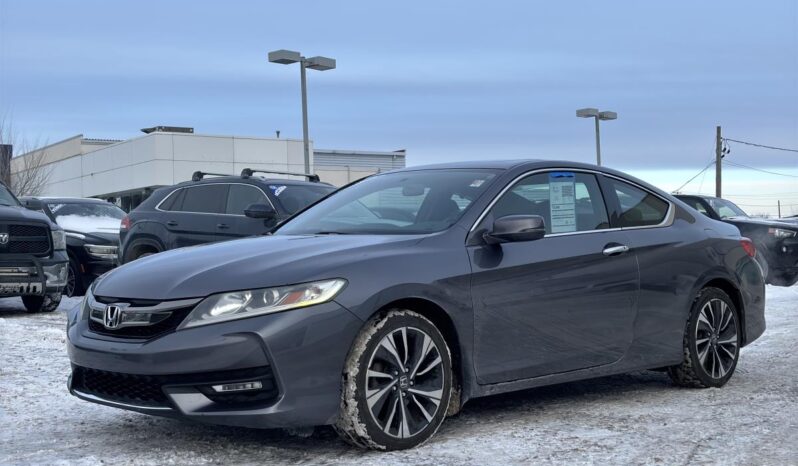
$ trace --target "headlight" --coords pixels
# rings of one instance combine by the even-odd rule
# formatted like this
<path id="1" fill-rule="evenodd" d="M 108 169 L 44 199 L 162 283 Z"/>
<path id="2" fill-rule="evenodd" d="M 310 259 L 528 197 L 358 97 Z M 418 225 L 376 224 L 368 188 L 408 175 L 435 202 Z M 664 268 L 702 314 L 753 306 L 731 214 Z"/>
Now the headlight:
<path id="1" fill-rule="evenodd" d="M 54 250 L 66 250 L 66 238 L 65 234 L 63 230 L 52 230 L 51 233 L 53 245 Z"/>
<path id="2" fill-rule="evenodd" d="M 343 288 L 347 282 L 343 279 L 332 279 L 322 281 L 279 287 L 225 293 L 213 295 L 202 301 L 186 318 L 179 328 L 188 328 L 220 322 L 267 314 L 320 304 L 332 300 Z"/>
<path id="3" fill-rule="evenodd" d="M 117 251 L 118 247 L 114 245 L 95 245 L 89 244 L 84 246 L 88 254 L 92 257 L 98 259 L 108 259 L 112 260 L 117 258 Z"/>
<path id="4" fill-rule="evenodd" d="M 90 287 L 85 293 L 83 298 L 81 302 L 80 309 L 79 320 L 88 320 L 91 309 L 91 303 L 93 300 L 92 287 Z"/>
<path id="5" fill-rule="evenodd" d="M 797 231 L 790 230 L 778 228 L 769 228 L 768 233 L 778 238 L 788 238 L 795 237 L 798 233 Z"/>

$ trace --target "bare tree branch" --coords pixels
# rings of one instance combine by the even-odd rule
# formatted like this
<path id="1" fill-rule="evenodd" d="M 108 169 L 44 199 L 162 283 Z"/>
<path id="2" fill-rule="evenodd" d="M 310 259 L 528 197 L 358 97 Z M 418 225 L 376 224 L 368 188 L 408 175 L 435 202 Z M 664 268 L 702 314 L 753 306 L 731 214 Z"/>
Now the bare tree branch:
<path id="1" fill-rule="evenodd" d="M 18 196 L 36 196 L 41 194 L 48 183 L 52 172 L 52 166 L 48 163 L 46 144 L 41 143 L 38 139 L 31 141 L 26 138 L 20 138 L 14 128 L 10 118 L 3 115 L 0 119 L 0 144 L 12 144 L 14 154 L 27 154 L 20 157 L 13 157 L 9 168 L 11 172 L 9 176 L 0 179 L 10 179 L 10 189 Z M 6 168 L 0 164 L 0 177 L 4 177 Z"/>

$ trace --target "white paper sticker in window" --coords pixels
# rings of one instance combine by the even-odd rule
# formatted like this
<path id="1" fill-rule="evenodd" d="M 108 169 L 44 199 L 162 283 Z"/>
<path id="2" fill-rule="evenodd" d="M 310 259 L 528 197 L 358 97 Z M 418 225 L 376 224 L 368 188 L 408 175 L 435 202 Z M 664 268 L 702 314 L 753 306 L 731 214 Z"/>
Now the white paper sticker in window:
<path id="1" fill-rule="evenodd" d="M 575 188 L 575 174 L 572 172 L 551 172 L 549 175 L 550 199 L 551 233 L 560 233 L 576 231 Z"/>

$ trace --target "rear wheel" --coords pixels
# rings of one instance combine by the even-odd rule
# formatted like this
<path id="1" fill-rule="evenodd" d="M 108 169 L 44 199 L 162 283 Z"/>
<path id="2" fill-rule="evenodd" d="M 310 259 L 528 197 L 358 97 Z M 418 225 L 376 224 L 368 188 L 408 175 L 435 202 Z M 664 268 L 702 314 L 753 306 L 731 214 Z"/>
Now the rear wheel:
<path id="1" fill-rule="evenodd" d="M 727 383 L 733 374 L 738 361 L 741 342 L 740 324 L 737 310 L 733 302 L 725 292 L 717 288 L 704 288 L 693 304 L 683 340 L 684 359 L 681 364 L 668 368 L 668 374 L 677 385 L 697 388 L 720 387 Z"/>
<path id="2" fill-rule="evenodd" d="M 60 293 L 54 294 L 42 296 L 23 296 L 22 300 L 28 313 L 45 312 L 51 312 L 56 310 L 60 304 L 62 295 Z"/>
<path id="3" fill-rule="evenodd" d="M 341 407 L 335 429 L 348 442 L 364 448 L 394 450 L 416 447 L 432 437 L 445 418 L 452 391 L 452 369 L 450 352 L 442 335 L 432 322 L 415 312 L 407 310 L 393 310 L 368 322 L 355 341 L 347 361 L 344 375 Z"/>

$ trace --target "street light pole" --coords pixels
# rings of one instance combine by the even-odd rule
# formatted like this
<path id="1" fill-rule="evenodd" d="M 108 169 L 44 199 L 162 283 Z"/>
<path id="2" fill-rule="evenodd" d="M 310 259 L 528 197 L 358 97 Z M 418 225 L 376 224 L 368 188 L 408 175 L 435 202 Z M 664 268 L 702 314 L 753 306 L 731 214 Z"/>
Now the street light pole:
<path id="1" fill-rule="evenodd" d="M 303 135 L 304 157 L 304 165 L 305 173 L 311 173 L 310 168 L 309 134 L 308 126 L 307 103 L 306 67 L 306 60 L 302 59 L 300 62 L 301 84 L 302 115 L 303 125 Z"/>
<path id="2" fill-rule="evenodd" d="M 307 99 L 306 68 L 321 71 L 331 70 L 336 68 L 336 63 L 335 59 L 319 56 L 305 58 L 300 52 L 285 50 L 278 50 L 269 52 L 268 58 L 271 63 L 285 64 L 300 63 L 303 132 L 304 157 L 305 173 L 310 173 L 310 160 Z"/>
<path id="3" fill-rule="evenodd" d="M 601 167 L 601 160 L 600 137 L 600 125 L 598 116 L 596 116 L 595 119 L 596 147 L 597 165 Z"/>
<path id="4" fill-rule="evenodd" d="M 596 153 L 597 165 L 601 167 L 600 129 L 600 120 L 613 120 L 617 119 L 617 113 L 610 111 L 600 111 L 594 108 L 584 108 L 576 111 L 576 116 L 583 118 L 595 118 L 596 148 Z"/>

